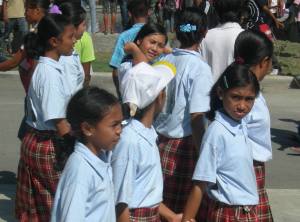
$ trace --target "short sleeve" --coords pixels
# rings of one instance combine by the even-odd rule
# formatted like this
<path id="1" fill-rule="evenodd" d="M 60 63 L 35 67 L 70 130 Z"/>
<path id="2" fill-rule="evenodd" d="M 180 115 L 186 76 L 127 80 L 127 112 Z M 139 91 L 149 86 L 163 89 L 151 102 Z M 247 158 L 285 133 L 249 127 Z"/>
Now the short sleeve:
<path id="1" fill-rule="evenodd" d="M 212 87 L 213 83 L 213 81 L 211 71 L 209 67 L 208 67 L 200 69 L 202 70 L 200 74 L 196 75 L 193 79 L 190 80 L 189 103 L 189 107 L 190 113 L 205 112 L 209 111 L 210 107 L 210 91 Z"/>
<path id="2" fill-rule="evenodd" d="M 94 48 L 91 36 L 86 32 L 85 32 L 81 39 L 75 44 L 75 48 L 78 53 L 79 53 L 80 57 L 80 62 L 83 63 L 91 62 L 95 60 L 95 57 Z"/>
<path id="3" fill-rule="evenodd" d="M 206 142 L 203 142 L 201 146 L 200 153 L 194 172 L 193 176 L 193 180 L 210 182 L 212 183 L 216 183 L 217 169 L 217 156 L 216 147 Z M 204 141 L 205 141 L 205 135 L 203 140 Z"/>
<path id="4" fill-rule="evenodd" d="M 118 69 L 118 76 L 119 82 L 121 82 L 125 74 L 128 70 L 132 68 L 132 62 L 126 62 L 122 63 Z"/>
<path id="5" fill-rule="evenodd" d="M 120 35 L 116 42 L 114 50 L 109 64 L 112 68 L 119 68 L 120 65 L 122 61 L 125 54 L 124 49 L 123 50 L 125 42 L 124 41 L 122 35 Z"/>
<path id="6" fill-rule="evenodd" d="M 42 120 L 45 122 L 49 120 L 65 118 L 66 114 L 66 108 L 68 100 L 66 93 L 64 93 L 64 87 L 61 79 L 52 77 L 46 80 L 48 81 L 44 81 L 44 85 L 41 87 L 40 92 L 40 101 L 42 101 L 42 110 L 44 119 Z M 56 75 L 52 75 L 55 76 L 60 75 L 58 74 Z"/>
<path id="7" fill-rule="evenodd" d="M 133 186 L 135 176 L 134 163 L 133 155 L 132 153 L 134 149 L 134 144 L 127 139 L 121 137 L 119 142 L 113 151 L 112 160 L 113 179 L 115 194 L 115 198 L 116 204 L 120 203 L 124 203 L 129 204 L 133 193 L 134 185 Z M 131 137 L 125 136 L 131 138 Z"/>
<path id="8" fill-rule="evenodd" d="M 57 193 L 55 198 L 55 204 L 53 207 L 51 222 L 60 221 L 68 222 L 79 221 L 84 221 L 85 219 L 86 198 L 88 197 L 88 189 L 86 186 L 77 182 L 75 183 L 71 183 L 66 186 L 60 186 L 64 188 L 58 192 Z"/>

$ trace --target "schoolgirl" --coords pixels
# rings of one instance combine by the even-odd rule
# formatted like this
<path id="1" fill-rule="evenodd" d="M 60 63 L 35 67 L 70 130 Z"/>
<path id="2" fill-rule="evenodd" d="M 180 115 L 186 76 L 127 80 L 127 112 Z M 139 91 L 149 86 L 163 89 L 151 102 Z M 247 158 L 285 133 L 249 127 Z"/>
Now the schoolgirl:
<path id="1" fill-rule="evenodd" d="M 152 222 L 156 222 L 160 221 L 160 215 L 170 221 L 181 221 L 181 215 L 176 215 L 161 203 L 162 201 L 163 183 L 162 172 L 158 148 L 156 144 L 157 135 L 152 124 L 156 116 L 162 109 L 165 99 L 165 93 L 164 89 L 174 76 L 175 72 L 175 68 L 170 63 L 164 62 L 157 63 L 151 66 L 143 61 L 127 71 L 121 82 L 121 91 L 123 103 L 129 103 L 131 119 L 129 119 L 127 124 L 124 128 L 119 142 L 113 152 L 112 158 L 113 180 L 115 188 L 117 217 L 119 222 L 139 221 Z"/>
<path id="2" fill-rule="evenodd" d="M 82 88 L 85 80 L 85 75 L 83 67 L 80 61 L 80 57 L 77 51 L 73 49 L 72 55 L 68 56 L 61 56 L 59 61 L 64 68 L 65 75 L 71 91 L 74 95 L 78 90 Z M 55 5 L 51 8 L 57 7 L 57 12 L 62 14 L 70 19 L 75 28 L 75 37 L 78 41 L 82 36 L 86 28 L 86 13 L 84 9 L 79 5 L 73 4 L 75 3 L 66 2 L 59 5 Z"/>
<path id="3" fill-rule="evenodd" d="M 32 76 L 28 92 L 26 122 L 30 127 L 22 141 L 18 172 L 16 200 L 16 210 L 17 218 L 21 221 L 49 221 L 52 204 L 59 177 L 61 172 L 58 168 L 57 155 L 64 149 L 56 145 L 55 141 L 68 141 L 70 137 L 69 133 L 70 127 L 65 118 L 65 108 L 71 94 L 66 85 L 62 65 L 58 62 L 60 55 L 71 55 L 75 41 L 74 34 L 74 27 L 67 18 L 62 15 L 55 14 L 46 16 L 39 22 L 37 33 L 30 33 L 30 44 L 32 48 L 37 50 L 36 54 L 40 55 L 38 64 Z"/>
<path id="4" fill-rule="evenodd" d="M 127 54 L 123 62 L 118 69 L 118 78 L 120 82 L 126 72 L 135 65 L 132 57 L 132 53 L 136 53 L 140 50 L 143 55 L 145 62 L 151 63 L 163 53 L 165 49 L 166 45 L 168 41 L 168 37 L 165 28 L 158 24 L 152 23 L 147 23 L 141 28 L 133 42 L 135 43 L 138 49 L 135 49 L 132 44 L 130 50 L 128 48 L 128 42 L 127 44 L 127 48 L 125 44 L 124 50 Z"/>
<path id="5" fill-rule="evenodd" d="M 259 203 L 257 213 L 258 213 L 259 221 L 266 222 L 273 221 L 272 215 L 265 186 L 265 162 L 266 162 L 272 159 L 272 149 L 270 127 L 270 114 L 265 100 L 261 91 L 255 101 L 253 108 L 250 113 L 246 116 L 245 120 L 247 124 L 249 138 L 252 146 L 257 185 L 259 196 Z M 262 81 L 267 74 L 271 72 L 272 66 L 273 44 L 266 35 L 258 31 L 243 31 L 237 38 L 235 45 L 235 49 L 234 53 L 235 59 L 238 62 L 248 66 L 257 77 L 258 81 Z"/>
<path id="6" fill-rule="evenodd" d="M 256 77 L 248 67 L 233 62 L 224 72 L 211 90 L 211 109 L 208 114 L 209 119 L 212 121 L 204 135 L 200 150 L 200 155 L 193 176 L 193 180 L 194 184 L 186 204 L 182 221 L 190 221 L 196 214 L 202 199 L 203 194 L 207 191 L 209 197 L 207 221 L 214 222 L 227 222 L 236 221 L 243 222 L 258 221 L 256 206 L 258 203 L 258 196 L 253 165 L 253 158 L 251 146 L 247 133 L 246 125 L 243 118 L 250 112 L 256 97 L 259 93 L 259 84 Z"/>
<path id="7" fill-rule="evenodd" d="M 197 146 L 200 146 L 201 138 L 204 131 L 204 113 L 209 110 L 209 92 L 213 83 L 210 67 L 202 60 L 197 48 L 204 37 L 207 30 L 206 23 L 206 17 L 204 13 L 195 8 L 188 8 L 179 15 L 176 27 L 176 36 L 180 43 L 180 48 L 174 49 L 172 53 L 165 56 L 161 59 L 168 61 L 176 66 L 177 74 L 174 80 L 167 86 L 167 101 L 163 111 L 158 117 L 155 123 L 155 128 L 159 135 L 158 139 L 164 178 L 164 193 L 163 198 L 164 204 L 177 213 L 182 212 L 189 192 L 192 184 L 191 180 L 197 158 L 198 152 Z"/>
<path id="8" fill-rule="evenodd" d="M 59 181 L 53 206 L 51 220 L 52 222 L 61 221 L 67 222 L 80 221 L 99 221 L 112 222 L 116 221 L 114 195 L 114 189 L 112 181 L 112 170 L 110 164 L 111 151 L 119 140 L 122 129 L 121 122 L 123 118 L 120 105 L 116 97 L 104 90 L 94 87 L 88 87 L 78 91 L 72 98 L 68 104 L 66 116 L 77 139 L 74 150 L 67 162 Z"/>

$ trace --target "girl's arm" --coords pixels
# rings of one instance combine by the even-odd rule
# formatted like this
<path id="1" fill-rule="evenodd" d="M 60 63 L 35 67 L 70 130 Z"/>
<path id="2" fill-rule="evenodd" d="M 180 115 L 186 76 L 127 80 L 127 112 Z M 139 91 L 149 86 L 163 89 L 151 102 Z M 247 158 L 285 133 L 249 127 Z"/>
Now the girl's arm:
<path id="1" fill-rule="evenodd" d="M 262 9 L 263 9 L 263 10 L 267 15 L 271 17 L 274 22 L 276 26 L 276 28 L 280 29 L 284 28 L 284 27 L 283 23 L 279 22 L 270 10 L 268 6 L 269 5 L 264 5 Z"/>
<path id="2" fill-rule="evenodd" d="M 165 205 L 162 202 L 159 206 L 159 214 L 169 222 L 180 222 L 182 218 L 182 214 L 176 214 Z"/>
<path id="3" fill-rule="evenodd" d="M 25 54 L 23 50 L 18 50 L 13 56 L 12 58 L 5 61 L 1 63 L 0 64 L 0 71 L 7 71 L 12 69 L 18 66 L 25 57 Z"/>
<path id="4" fill-rule="evenodd" d="M 195 145 L 198 150 L 201 144 L 202 138 L 205 131 L 204 118 L 205 113 L 192 113 L 191 116 L 191 124 L 193 140 Z"/>
<path id="5" fill-rule="evenodd" d="M 120 203 L 116 206 L 117 222 L 130 222 L 130 215 L 128 205 L 124 203 Z"/>
<path id="6" fill-rule="evenodd" d="M 71 129 L 70 125 L 67 121 L 66 119 L 57 119 L 55 120 L 55 124 L 57 131 L 58 135 L 62 137 L 67 134 L 70 133 Z"/>
<path id="7" fill-rule="evenodd" d="M 206 182 L 202 182 L 198 181 L 196 182 L 194 182 L 194 184 L 188 198 L 187 202 L 185 206 L 183 215 L 182 222 L 188 222 L 193 221 L 198 211 L 202 200 L 203 194 L 205 191 L 206 186 Z"/>
<path id="8" fill-rule="evenodd" d="M 133 58 L 133 65 L 137 64 L 141 62 L 147 62 L 145 63 L 149 62 L 145 55 L 144 54 L 134 42 L 130 42 L 126 43 L 124 47 L 124 51 L 128 54 L 131 54 Z"/>
<path id="9" fill-rule="evenodd" d="M 84 84 L 84 87 L 90 86 L 89 85 L 91 77 L 90 71 L 91 69 L 91 62 L 84 62 L 86 63 L 82 63 L 82 65 L 84 72 L 85 76 L 83 86 Z"/>

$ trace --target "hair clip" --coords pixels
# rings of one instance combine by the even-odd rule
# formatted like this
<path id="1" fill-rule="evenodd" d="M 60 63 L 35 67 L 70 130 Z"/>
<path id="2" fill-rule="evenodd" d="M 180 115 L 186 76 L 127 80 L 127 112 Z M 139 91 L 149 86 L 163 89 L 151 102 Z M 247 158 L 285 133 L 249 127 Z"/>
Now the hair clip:
<path id="1" fill-rule="evenodd" d="M 53 5 L 49 10 L 49 13 L 52 14 L 62 14 L 62 13 L 58 6 L 57 5 Z"/>
<path id="2" fill-rule="evenodd" d="M 239 56 L 235 58 L 235 62 L 238 64 L 244 64 L 245 62 L 245 60 L 241 57 Z"/>
<path id="3" fill-rule="evenodd" d="M 227 90 L 228 88 L 229 90 L 229 86 L 227 80 L 227 78 L 224 74 L 223 81 L 224 79 L 224 84 Z"/>
<path id="4" fill-rule="evenodd" d="M 183 32 L 192 32 L 197 30 L 197 29 L 196 25 L 186 24 L 184 25 L 180 25 L 180 31 Z"/>

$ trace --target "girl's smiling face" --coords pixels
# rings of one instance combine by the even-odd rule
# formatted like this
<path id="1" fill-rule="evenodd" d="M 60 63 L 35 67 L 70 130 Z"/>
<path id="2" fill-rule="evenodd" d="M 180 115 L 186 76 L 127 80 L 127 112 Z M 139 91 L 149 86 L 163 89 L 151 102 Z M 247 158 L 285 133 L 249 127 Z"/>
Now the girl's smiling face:
<path id="1" fill-rule="evenodd" d="M 219 88 L 218 94 L 223 103 L 223 107 L 226 112 L 229 116 L 235 120 L 239 121 L 249 113 L 253 107 L 256 96 L 255 91 L 252 85 L 248 84 L 250 85 L 248 85 L 244 87 L 238 87 L 230 89 L 226 91 L 225 92 L 220 89 Z"/>
<path id="2" fill-rule="evenodd" d="M 142 52 L 143 52 L 148 60 L 149 61 L 151 61 L 161 54 L 163 53 L 165 46 L 166 42 L 166 38 L 163 34 L 155 33 L 144 37 L 143 39 L 139 40 L 137 40 L 137 44 Z"/>

